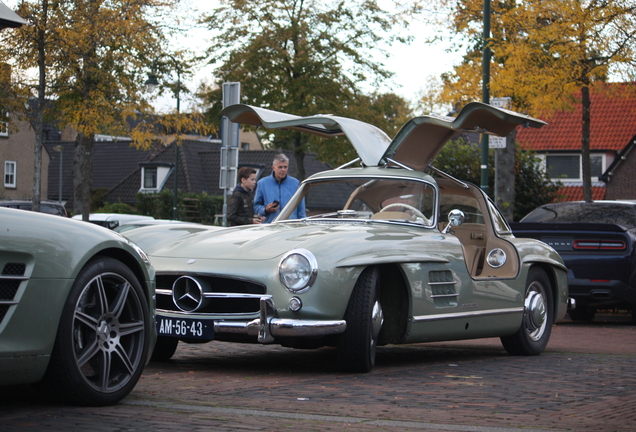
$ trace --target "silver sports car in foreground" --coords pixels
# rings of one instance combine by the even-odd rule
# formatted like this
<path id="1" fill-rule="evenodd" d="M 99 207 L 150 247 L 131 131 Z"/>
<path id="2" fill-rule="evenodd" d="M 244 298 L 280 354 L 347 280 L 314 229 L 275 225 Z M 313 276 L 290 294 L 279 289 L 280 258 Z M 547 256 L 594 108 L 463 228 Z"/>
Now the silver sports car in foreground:
<path id="1" fill-rule="evenodd" d="M 156 337 L 154 322 L 154 270 L 144 252 L 122 236 L 102 227 L 62 217 L 22 210 L 0 208 L 0 386 L 35 383 L 57 400 L 83 405 L 107 405 L 115 403 L 127 395 L 136 384 L 148 359 Z"/>

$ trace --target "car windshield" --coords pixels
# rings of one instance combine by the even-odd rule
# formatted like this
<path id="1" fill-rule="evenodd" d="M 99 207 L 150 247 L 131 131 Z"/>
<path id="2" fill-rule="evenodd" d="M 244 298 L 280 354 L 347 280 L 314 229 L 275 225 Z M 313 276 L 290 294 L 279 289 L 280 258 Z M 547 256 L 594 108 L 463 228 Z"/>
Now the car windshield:
<path id="1" fill-rule="evenodd" d="M 305 197 L 306 211 L 308 219 L 336 218 L 341 219 L 365 219 L 407 222 L 431 227 L 434 221 L 435 197 L 435 188 L 430 183 L 405 179 L 347 178 L 343 179 L 324 181 L 316 181 L 303 184 L 301 194 Z M 283 213 L 288 213 L 286 208 Z"/>
<path id="2" fill-rule="evenodd" d="M 636 228 L 636 206 L 613 203 L 568 203 L 564 204 L 543 206 L 534 210 L 523 218 L 520 222 L 561 223 L 610 223 L 629 228 Z"/>

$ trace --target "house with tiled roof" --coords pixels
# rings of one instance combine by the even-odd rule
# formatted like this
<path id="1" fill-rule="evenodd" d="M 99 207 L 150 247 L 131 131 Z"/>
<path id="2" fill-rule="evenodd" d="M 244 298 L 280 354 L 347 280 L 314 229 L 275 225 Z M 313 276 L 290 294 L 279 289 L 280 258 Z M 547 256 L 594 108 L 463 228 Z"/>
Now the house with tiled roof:
<path id="1" fill-rule="evenodd" d="M 636 138 L 636 96 L 625 91 L 626 83 L 612 83 L 590 88 L 591 109 L 590 152 L 591 160 L 592 196 L 593 200 L 606 199 L 636 199 L 636 183 L 634 174 L 636 170 L 636 152 L 632 152 Z M 549 123 L 541 129 L 520 129 L 517 134 L 517 145 L 524 149 L 534 150 L 541 159 L 550 177 L 561 182 L 564 186 L 560 192 L 564 201 L 583 200 L 582 162 L 581 155 L 582 127 L 582 107 L 578 103 L 572 111 L 557 112 L 548 118 L 543 118 Z"/>
<path id="2" fill-rule="evenodd" d="M 139 170 L 150 178 L 157 177 L 160 184 L 145 188 L 150 191 L 162 189 L 174 165 L 175 156 L 172 144 L 164 145 L 165 140 L 157 140 L 146 150 L 136 148 L 129 137 L 118 137 L 107 135 L 96 135 L 93 146 L 92 167 L 92 190 L 109 191 L 120 183 L 134 171 Z M 47 199 L 65 201 L 67 209 L 72 209 L 74 191 L 73 176 L 74 138 L 77 131 L 65 129 L 61 136 L 63 140 L 45 142 L 46 154 L 50 156 L 49 168 L 43 176 L 49 185 Z M 190 144 L 180 149 L 180 154 L 194 148 L 220 148 L 222 142 L 217 136 L 203 137 L 191 135 L 182 142 Z M 207 188 L 196 182 L 203 177 L 196 174 L 197 168 L 190 166 L 181 167 L 180 162 L 180 169 L 187 169 L 183 186 L 179 177 L 179 190 L 205 192 Z M 241 130 L 239 134 L 239 145 L 241 150 L 262 149 L 262 144 L 255 132 Z M 137 191 L 140 189 L 141 180 L 138 180 Z M 194 169 L 195 175 L 190 174 Z"/>
<path id="3" fill-rule="evenodd" d="M 178 189 L 180 193 L 205 193 L 212 195 L 222 196 L 223 191 L 220 187 L 220 163 L 221 151 L 220 144 L 211 144 L 198 141 L 183 141 L 179 148 Z M 161 152 L 140 163 L 115 185 L 110 189 L 105 198 L 109 202 L 121 202 L 131 205 L 135 205 L 137 193 L 142 192 L 160 192 L 164 190 L 174 190 L 174 146 L 170 145 Z M 271 168 L 274 157 L 281 150 L 251 150 L 239 152 L 238 166 L 253 166 L 257 171 L 257 179 L 271 174 Z M 315 154 L 306 154 L 304 163 L 306 175 L 330 169 L 330 165 L 318 161 Z M 157 181 L 149 185 L 144 183 L 144 179 L 148 179 L 147 170 L 157 169 L 156 174 Z M 290 159 L 289 173 L 293 175 L 296 171 L 296 163 L 290 152 L 284 151 Z"/>

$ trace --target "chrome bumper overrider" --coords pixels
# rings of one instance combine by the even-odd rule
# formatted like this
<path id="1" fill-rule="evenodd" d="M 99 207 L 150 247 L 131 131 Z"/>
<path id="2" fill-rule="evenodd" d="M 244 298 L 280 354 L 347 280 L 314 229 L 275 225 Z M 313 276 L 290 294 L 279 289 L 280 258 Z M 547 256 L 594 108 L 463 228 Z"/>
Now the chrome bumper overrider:
<path id="1" fill-rule="evenodd" d="M 260 296 L 260 317 L 250 321 L 214 321 L 214 333 L 237 334 L 245 334 L 251 336 L 257 336 L 258 342 L 263 343 L 272 343 L 276 337 L 315 337 L 331 335 L 343 333 L 346 329 L 346 321 L 342 320 L 307 320 L 285 319 L 278 318 L 277 314 L 277 310 L 271 296 Z"/>

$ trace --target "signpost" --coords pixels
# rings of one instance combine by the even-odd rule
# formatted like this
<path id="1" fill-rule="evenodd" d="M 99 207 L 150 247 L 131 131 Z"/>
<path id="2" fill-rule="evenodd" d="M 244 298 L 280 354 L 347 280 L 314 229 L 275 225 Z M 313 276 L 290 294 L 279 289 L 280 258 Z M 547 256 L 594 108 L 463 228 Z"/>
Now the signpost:
<path id="1" fill-rule="evenodd" d="M 489 135 L 489 149 L 497 149 L 506 148 L 506 144 L 507 138 L 505 137 L 501 137 L 497 136 Z M 511 102 L 511 97 L 503 97 L 501 98 L 492 98 L 490 104 L 495 107 L 509 109 Z"/>
<path id="2" fill-rule="evenodd" d="M 507 137 L 501 137 L 497 136 L 489 135 L 489 149 L 505 149 L 507 144 Z M 503 97 L 501 98 L 492 98 L 490 104 L 495 107 L 506 109 L 510 109 L 511 105 L 511 97 Z M 495 150 L 495 174 L 494 201 L 497 206 L 498 204 L 498 186 L 499 186 L 497 178 L 498 176 L 498 152 L 499 151 Z"/>
<path id="3" fill-rule="evenodd" d="M 238 154 L 239 152 L 238 142 L 239 134 L 239 124 L 231 122 L 227 117 L 223 117 L 222 121 L 221 130 L 222 148 L 221 146 L 219 188 L 223 190 L 223 220 L 222 225 L 227 227 L 227 198 L 236 185 L 237 181 Z M 240 102 L 240 82 L 223 83 L 222 89 L 223 97 L 223 108 Z"/>

